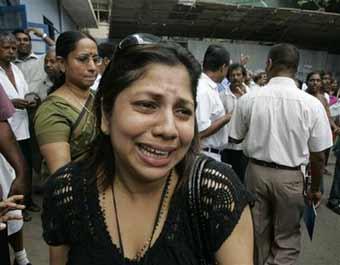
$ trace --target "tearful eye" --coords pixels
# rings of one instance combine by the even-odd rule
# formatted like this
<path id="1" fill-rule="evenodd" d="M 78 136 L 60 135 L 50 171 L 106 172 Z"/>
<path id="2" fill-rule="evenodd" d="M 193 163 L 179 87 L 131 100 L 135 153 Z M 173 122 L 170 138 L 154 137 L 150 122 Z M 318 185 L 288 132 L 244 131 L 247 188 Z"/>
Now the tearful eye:
<path id="1" fill-rule="evenodd" d="M 141 101 L 140 106 L 147 108 L 155 108 L 155 104 L 150 102 L 142 102 Z"/>
<path id="2" fill-rule="evenodd" d="M 157 103 L 156 103 L 152 101 L 137 101 L 139 102 L 135 102 L 134 104 L 138 110 L 142 111 L 143 112 L 149 112 L 154 111 L 158 107 Z"/>
<path id="3" fill-rule="evenodd" d="M 176 110 L 176 116 L 177 114 L 180 118 L 185 119 L 189 119 L 193 114 L 192 110 L 185 108 L 180 108 Z"/>

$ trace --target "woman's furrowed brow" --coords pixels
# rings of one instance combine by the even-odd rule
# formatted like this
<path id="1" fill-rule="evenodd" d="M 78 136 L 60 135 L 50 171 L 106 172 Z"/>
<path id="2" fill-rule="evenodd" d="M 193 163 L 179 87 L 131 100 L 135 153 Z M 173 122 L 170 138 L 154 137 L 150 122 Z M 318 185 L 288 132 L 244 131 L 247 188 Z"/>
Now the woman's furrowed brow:
<path id="1" fill-rule="evenodd" d="M 165 97 L 167 96 L 161 93 L 158 93 L 154 91 L 139 91 L 135 93 L 135 96 L 138 96 L 145 95 L 155 99 L 160 99 Z M 191 100 L 184 98 L 179 98 L 178 100 L 178 104 L 183 105 L 194 105 L 194 104 L 193 100 Z"/>

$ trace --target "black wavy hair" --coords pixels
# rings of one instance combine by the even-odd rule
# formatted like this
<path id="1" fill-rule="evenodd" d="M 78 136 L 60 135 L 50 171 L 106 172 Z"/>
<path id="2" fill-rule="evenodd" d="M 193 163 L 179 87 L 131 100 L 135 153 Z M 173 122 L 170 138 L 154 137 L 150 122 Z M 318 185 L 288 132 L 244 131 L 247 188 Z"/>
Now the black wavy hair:
<path id="1" fill-rule="evenodd" d="M 55 49 L 56 53 L 56 57 L 61 57 L 65 59 L 68 57 L 69 53 L 70 53 L 76 49 L 76 46 L 78 42 L 82 39 L 86 38 L 90 39 L 96 43 L 96 40 L 89 34 L 85 32 L 77 31 L 66 31 L 59 35 L 59 36 L 56 42 L 56 47 Z M 61 72 L 60 73 L 54 83 L 54 85 L 50 89 L 48 93 L 50 94 L 56 90 L 60 87 L 65 83 L 65 73 Z"/>
<path id="2" fill-rule="evenodd" d="M 102 115 L 106 115 L 111 118 L 112 111 L 117 97 L 121 92 L 143 76 L 151 64 L 161 64 L 170 66 L 183 65 L 187 70 L 190 78 L 192 94 L 196 106 L 196 91 L 199 78 L 201 74 L 201 66 L 191 53 L 178 44 L 170 42 L 162 42 L 154 44 L 137 45 L 121 50 L 116 51 L 115 55 L 106 69 L 101 79 L 95 99 L 95 109 L 97 120 L 97 128 L 100 130 Z M 95 170 L 95 174 L 91 174 L 92 178 L 91 183 L 96 182 L 100 188 L 104 189 L 112 183 L 115 172 L 115 160 L 112 146 L 110 136 L 100 132 L 93 144 L 90 152 L 87 158 L 87 169 Z M 180 178 L 180 182 L 184 181 L 185 176 L 188 176 L 189 165 L 191 165 L 195 155 L 199 151 L 198 134 L 197 125 L 195 120 L 194 137 L 188 152 L 183 159 L 176 167 L 176 171 Z"/>

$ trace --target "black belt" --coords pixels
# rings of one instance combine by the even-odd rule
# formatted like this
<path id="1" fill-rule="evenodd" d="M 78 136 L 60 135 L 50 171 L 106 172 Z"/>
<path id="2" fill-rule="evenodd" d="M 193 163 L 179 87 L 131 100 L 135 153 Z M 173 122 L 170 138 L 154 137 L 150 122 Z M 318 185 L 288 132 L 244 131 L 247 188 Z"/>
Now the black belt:
<path id="1" fill-rule="evenodd" d="M 221 154 L 222 151 L 218 149 L 208 147 L 204 147 L 206 148 L 203 148 L 203 151 L 209 152 L 217 154 Z"/>
<path id="2" fill-rule="evenodd" d="M 280 165 L 273 162 L 267 162 L 260 160 L 256 160 L 258 159 L 251 158 L 250 161 L 255 164 L 262 166 L 276 169 L 289 170 L 300 170 L 301 168 L 301 166 L 291 167 L 283 165 Z"/>

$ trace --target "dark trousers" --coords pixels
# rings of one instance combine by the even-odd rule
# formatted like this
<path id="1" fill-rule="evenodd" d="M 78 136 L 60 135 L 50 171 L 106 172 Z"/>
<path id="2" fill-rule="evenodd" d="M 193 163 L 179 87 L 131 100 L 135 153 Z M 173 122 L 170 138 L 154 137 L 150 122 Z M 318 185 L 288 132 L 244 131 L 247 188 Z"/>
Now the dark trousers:
<path id="1" fill-rule="evenodd" d="M 9 250 L 7 236 L 7 229 L 5 229 L 0 231 L 0 264 L 3 265 L 10 265 L 10 261 Z"/>
<path id="2" fill-rule="evenodd" d="M 325 155 L 325 166 L 329 165 L 328 164 L 328 162 L 330 154 L 331 148 L 329 148 L 324 151 Z"/>
<path id="3" fill-rule="evenodd" d="M 335 207 L 339 205 L 340 205 L 340 155 L 336 157 L 336 161 L 334 175 L 331 189 L 328 201 L 329 203 L 330 204 Z"/>
<path id="4" fill-rule="evenodd" d="M 28 182 L 27 192 L 25 195 L 25 205 L 30 205 L 32 201 L 32 159 L 31 144 L 30 139 L 24 139 L 26 140 L 22 140 L 18 141 L 21 151 L 28 165 L 29 171 L 28 175 L 27 177 L 29 178 L 27 184 Z"/>
<path id="5" fill-rule="evenodd" d="M 331 149 L 332 148 L 329 148 L 324 151 L 325 155 L 325 169 L 328 164 L 329 157 Z M 324 191 L 324 177 L 322 174 L 320 181 L 320 191 L 323 195 Z"/>
<path id="6" fill-rule="evenodd" d="M 248 159 L 243 153 L 243 151 L 239 150 L 228 149 L 224 149 L 222 152 L 222 156 L 221 160 L 225 163 L 227 163 L 231 165 L 233 169 L 240 179 L 242 183 L 244 183 L 244 179 L 246 168 L 248 163 Z"/>
<path id="7" fill-rule="evenodd" d="M 31 148 L 32 168 L 38 175 L 41 173 L 42 156 L 41 157 L 39 146 L 37 142 L 36 135 L 35 133 L 33 120 L 36 112 L 36 109 L 30 109 L 28 110 L 29 120 L 30 142 Z"/>

